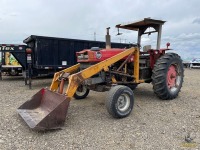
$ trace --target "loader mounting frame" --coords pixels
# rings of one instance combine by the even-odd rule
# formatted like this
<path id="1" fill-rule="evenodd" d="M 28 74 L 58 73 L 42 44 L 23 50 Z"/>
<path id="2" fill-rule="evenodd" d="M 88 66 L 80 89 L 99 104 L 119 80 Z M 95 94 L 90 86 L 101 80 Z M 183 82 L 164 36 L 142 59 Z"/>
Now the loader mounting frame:
<path id="1" fill-rule="evenodd" d="M 110 72 L 108 67 L 118 61 L 127 56 L 133 55 L 134 57 L 134 71 L 133 69 L 134 74 L 133 79 L 134 77 L 133 83 L 140 83 L 144 82 L 143 80 L 139 80 L 139 57 L 140 53 L 139 48 L 135 47 L 132 47 L 132 48 L 125 50 L 122 52 L 112 57 L 93 65 L 83 70 L 78 72 L 79 68 L 80 68 L 80 64 L 75 65 L 69 68 L 63 70 L 59 72 L 55 73 L 50 89 L 52 91 L 56 91 L 59 89 L 57 88 L 62 89 L 62 90 L 58 92 L 62 94 L 63 90 L 64 82 L 68 77 L 68 85 L 66 90 L 65 95 L 70 98 L 73 97 L 73 96 L 77 89 L 80 84 L 85 80 L 96 74 L 101 71 Z M 117 81 L 113 78 L 112 77 L 112 82 L 114 83 Z M 121 65 L 125 65 L 125 62 L 124 64 Z"/>

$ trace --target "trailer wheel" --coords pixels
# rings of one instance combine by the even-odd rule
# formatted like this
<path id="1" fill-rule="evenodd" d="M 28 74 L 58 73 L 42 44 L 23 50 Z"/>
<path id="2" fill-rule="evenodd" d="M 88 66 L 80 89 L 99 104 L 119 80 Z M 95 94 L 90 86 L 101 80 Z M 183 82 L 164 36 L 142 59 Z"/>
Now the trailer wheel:
<path id="1" fill-rule="evenodd" d="M 16 70 L 11 70 L 9 73 L 10 76 L 18 76 L 19 74 L 20 73 Z"/>
<path id="2" fill-rule="evenodd" d="M 90 90 L 86 87 L 86 86 L 82 85 L 78 87 L 76 92 L 75 93 L 73 97 L 78 100 L 83 99 L 86 97 L 88 96 L 86 95 L 88 95 Z"/>
<path id="3" fill-rule="evenodd" d="M 152 77 L 152 81 L 154 92 L 160 99 L 167 100 L 173 99 L 177 97 L 179 93 L 182 86 L 183 81 L 184 71 L 182 61 L 179 55 L 174 53 L 166 53 L 166 54 L 159 58 L 154 66 Z"/>
<path id="4" fill-rule="evenodd" d="M 134 96 L 133 92 L 129 87 L 120 85 L 119 85 L 112 87 L 108 94 L 107 98 L 105 103 L 107 110 L 111 116 L 112 115 L 115 118 L 123 118 L 129 115 L 131 112 L 133 108 L 134 102 Z"/>

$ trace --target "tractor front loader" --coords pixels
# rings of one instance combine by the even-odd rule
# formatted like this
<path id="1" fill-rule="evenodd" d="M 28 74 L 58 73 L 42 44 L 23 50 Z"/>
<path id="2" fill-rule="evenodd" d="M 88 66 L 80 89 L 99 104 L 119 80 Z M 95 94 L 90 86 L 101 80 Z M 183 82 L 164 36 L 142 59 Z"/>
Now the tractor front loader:
<path id="1" fill-rule="evenodd" d="M 50 89 L 42 89 L 29 100 L 19 107 L 17 111 L 27 124 L 33 129 L 39 130 L 54 129 L 62 127 L 64 124 L 69 104 L 73 96 L 76 99 L 83 99 L 88 95 L 90 90 L 98 91 L 100 92 L 109 91 L 105 104 L 109 114 L 116 118 L 123 118 L 129 115 L 133 109 L 134 101 L 134 95 L 133 90 L 141 83 L 152 83 L 154 92 L 160 99 L 168 100 L 176 98 L 182 86 L 183 78 L 183 66 L 182 61 L 178 55 L 174 53 L 164 53 L 168 50 L 169 42 L 166 49 L 160 49 L 161 31 L 164 21 L 145 18 L 141 21 L 123 25 L 118 25 L 115 27 L 138 31 L 138 43 L 129 49 L 113 49 L 108 46 L 107 49 L 93 48 L 84 50 L 76 53 L 78 64 L 59 72 L 55 73 Z M 141 35 L 146 34 L 150 34 L 158 31 L 157 44 L 157 49 L 153 49 L 149 46 L 144 47 L 143 53 L 140 48 Z M 156 30 L 147 32 L 145 31 L 150 27 L 154 28 Z M 109 39 L 109 28 L 107 28 L 107 35 L 106 39 Z"/>

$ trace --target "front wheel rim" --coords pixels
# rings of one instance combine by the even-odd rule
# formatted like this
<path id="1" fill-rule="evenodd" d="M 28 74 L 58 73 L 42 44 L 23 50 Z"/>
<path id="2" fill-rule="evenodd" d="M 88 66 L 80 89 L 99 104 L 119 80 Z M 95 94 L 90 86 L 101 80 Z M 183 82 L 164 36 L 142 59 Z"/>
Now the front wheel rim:
<path id="1" fill-rule="evenodd" d="M 117 100 L 117 109 L 122 112 L 124 112 L 129 108 L 130 104 L 130 98 L 128 94 L 122 93 L 124 94 L 121 94 Z"/>
<path id="2" fill-rule="evenodd" d="M 82 96 L 86 93 L 87 89 L 86 86 L 81 86 L 77 88 L 76 95 L 81 96 Z"/>

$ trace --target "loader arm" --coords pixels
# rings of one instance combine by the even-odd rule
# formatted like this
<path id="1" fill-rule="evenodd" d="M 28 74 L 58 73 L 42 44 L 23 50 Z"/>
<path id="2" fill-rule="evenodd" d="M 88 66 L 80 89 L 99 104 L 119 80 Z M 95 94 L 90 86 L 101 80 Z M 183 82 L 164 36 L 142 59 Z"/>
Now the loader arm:
<path id="1" fill-rule="evenodd" d="M 132 47 L 132 48 L 125 50 L 122 52 L 116 55 L 98 63 L 87 68 L 77 73 L 73 74 L 69 76 L 69 82 L 65 95 L 70 98 L 73 96 L 77 89 L 80 84 L 85 80 L 89 78 L 102 70 L 107 71 L 109 70 L 108 67 L 116 62 L 129 55 L 132 54 L 134 55 L 134 69 L 135 81 L 138 82 L 139 80 L 139 49 L 136 47 Z"/>
<path id="2" fill-rule="evenodd" d="M 65 69 L 61 71 L 55 73 L 54 76 L 54 77 L 51 84 L 50 89 L 52 91 L 56 91 L 58 89 L 60 82 L 60 77 L 62 77 L 64 73 L 70 73 L 70 74 L 78 70 L 80 66 L 79 62 L 78 64 L 75 65 Z"/>

